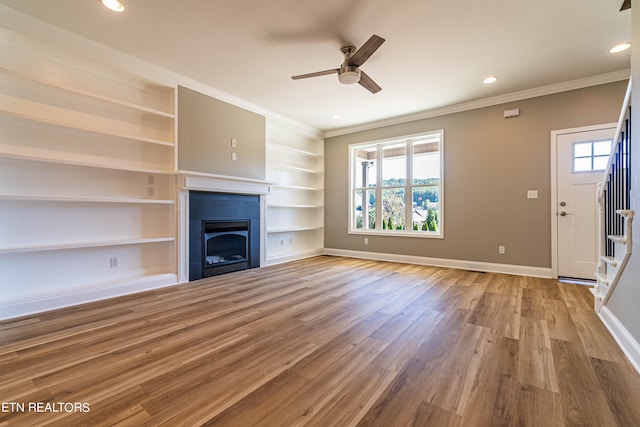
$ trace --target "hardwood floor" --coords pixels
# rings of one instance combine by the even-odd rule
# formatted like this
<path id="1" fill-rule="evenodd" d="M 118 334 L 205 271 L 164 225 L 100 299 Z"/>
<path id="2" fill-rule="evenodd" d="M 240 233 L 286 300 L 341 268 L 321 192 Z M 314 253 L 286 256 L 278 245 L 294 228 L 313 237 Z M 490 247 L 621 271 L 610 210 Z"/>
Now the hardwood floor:
<path id="1" fill-rule="evenodd" d="M 587 288 L 544 279 L 332 257 L 316 258 L 209 278 L 193 283 L 50 312 L 0 323 L 0 425 L 43 425 L 298 426 L 548 426 L 640 426 L 640 379 L 592 310 L 593 302 Z"/>

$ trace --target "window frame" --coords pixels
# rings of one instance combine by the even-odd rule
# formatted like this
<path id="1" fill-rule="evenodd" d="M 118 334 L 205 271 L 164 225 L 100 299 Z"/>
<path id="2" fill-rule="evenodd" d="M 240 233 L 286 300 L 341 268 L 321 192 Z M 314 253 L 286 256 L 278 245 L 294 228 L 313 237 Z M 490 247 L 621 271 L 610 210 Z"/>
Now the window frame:
<path id="1" fill-rule="evenodd" d="M 428 238 L 444 239 L 444 158 L 445 149 L 444 128 L 405 136 L 349 144 L 348 151 L 349 183 L 348 187 L 349 195 L 349 216 L 348 234 Z M 415 142 L 434 137 L 439 137 L 439 166 L 440 170 L 438 188 L 438 231 L 431 231 L 413 230 L 412 222 L 407 228 L 407 218 L 412 218 L 413 196 L 414 188 L 426 187 L 424 184 L 414 184 L 413 163 L 414 154 L 413 150 Z M 404 186 L 383 186 L 383 146 L 405 143 L 406 176 Z M 384 190 L 402 188 L 405 191 L 405 230 L 391 230 L 382 228 L 382 214 L 383 210 L 382 203 L 382 194 Z M 376 157 L 376 187 L 356 187 L 359 172 L 356 163 L 356 151 L 366 147 L 371 148 L 375 147 Z M 376 198 L 375 215 L 376 221 L 375 228 L 356 228 L 356 214 L 355 207 L 356 191 L 375 191 Z M 365 213 L 363 208 L 363 221 Z M 406 203 L 409 199 L 412 203 Z"/>
<path id="2" fill-rule="evenodd" d="M 571 166 L 573 174 L 577 174 L 600 173 L 606 170 L 607 166 L 601 169 L 597 169 L 594 167 L 597 159 L 599 158 L 608 160 L 614 147 L 613 140 L 607 139 L 597 139 L 593 140 L 576 142 L 572 144 L 571 160 L 572 164 Z M 595 155 L 595 144 L 606 142 L 610 144 L 609 154 L 604 155 L 601 154 Z M 576 156 L 576 147 L 579 145 L 589 145 L 590 149 L 590 154 L 587 156 Z M 576 160 L 586 160 L 588 159 L 590 163 L 590 169 L 584 169 L 578 170 L 576 167 Z"/>

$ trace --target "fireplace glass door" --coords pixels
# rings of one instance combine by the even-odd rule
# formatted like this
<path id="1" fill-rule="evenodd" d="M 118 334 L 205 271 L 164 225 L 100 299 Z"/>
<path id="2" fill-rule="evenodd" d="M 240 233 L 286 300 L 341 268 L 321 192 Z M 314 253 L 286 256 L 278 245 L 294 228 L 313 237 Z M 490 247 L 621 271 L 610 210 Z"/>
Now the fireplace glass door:
<path id="1" fill-rule="evenodd" d="M 203 247 L 204 251 L 203 256 L 203 277 L 207 277 L 228 272 L 247 269 L 249 264 L 249 220 L 229 221 L 216 221 L 203 221 Z"/>

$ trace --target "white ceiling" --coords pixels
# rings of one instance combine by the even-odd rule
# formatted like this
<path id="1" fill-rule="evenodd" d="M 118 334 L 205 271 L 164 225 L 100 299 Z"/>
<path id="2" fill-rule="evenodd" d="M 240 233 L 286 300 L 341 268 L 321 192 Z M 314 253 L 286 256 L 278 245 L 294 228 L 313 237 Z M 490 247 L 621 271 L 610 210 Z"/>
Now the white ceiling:
<path id="1" fill-rule="evenodd" d="M 631 10 L 619 12 L 622 0 L 463 0 L 453 1 L 431 0 L 125 0 L 127 11 L 119 15 L 104 9 L 98 0 L 0 0 L 3 4 L 119 50 L 166 68 L 248 101 L 267 110 L 322 130 L 340 128 L 628 69 L 630 65 L 630 51 L 615 55 L 607 52 L 613 45 L 631 40 Z M 384 89 L 373 95 L 359 85 L 339 85 L 336 74 L 293 82 L 289 76 L 339 67 L 343 58 L 338 48 L 346 44 L 362 45 L 374 33 L 387 40 L 362 68 Z M 486 86 L 480 81 L 488 75 L 498 75 L 498 83 Z M 341 114 L 341 119 L 332 119 L 333 114 Z"/>

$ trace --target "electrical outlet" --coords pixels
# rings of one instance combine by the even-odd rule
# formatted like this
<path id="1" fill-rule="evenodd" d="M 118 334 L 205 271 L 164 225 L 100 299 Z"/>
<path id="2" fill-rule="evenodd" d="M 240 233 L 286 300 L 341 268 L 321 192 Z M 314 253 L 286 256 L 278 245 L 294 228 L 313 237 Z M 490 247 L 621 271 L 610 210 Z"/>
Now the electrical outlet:
<path id="1" fill-rule="evenodd" d="M 149 186 L 148 189 L 148 197 L 154 197 L 155 195 L 155 188 L 151 186 Z"/>
<path id="2" fill-rule="evenodd" d="M 155 185 L 155 176 L 153 175 L 148 175 L 147 178 L 147 185 L 151 185 L 149 186 Z"/>
<path id="3" fill-rule="evenodd" d="M 364 238 L 364 244 L 367 245 L 369 244 L 369 240 L 368 238 Z"/>
<path id="4" fill-rule="evenodd" d="M 110 260 L 110 268 L 117 268 L 118 266 L 118 258 L 116 257 L 111 257 Z"/>
<path id="5" fill-rule="evenodd" d="M 506 250 L 505 246 L 499 246 L 498 248 L 498 252 L 500 255 L 504 255 Z"/>
<path id="6" fill-rule="evenodd" d="M 236 161 L 237 160 L 237 156 L 236 152 L 232 152 L 232 161 Z"/>

